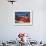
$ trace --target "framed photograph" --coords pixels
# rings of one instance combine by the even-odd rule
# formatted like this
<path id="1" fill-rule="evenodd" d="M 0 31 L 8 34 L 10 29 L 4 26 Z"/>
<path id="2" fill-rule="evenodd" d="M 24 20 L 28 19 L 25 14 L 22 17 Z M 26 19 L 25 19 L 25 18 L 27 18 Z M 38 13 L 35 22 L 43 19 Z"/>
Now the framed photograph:
<path id="1" fill-rule="evenodd" d="M 32 11 L 24 10 L 16 10 L 15 15 L 15 25 L 19 25 L 17 26 L 22 25 L 32 25 L 33 20 L 32 19 Z"/>

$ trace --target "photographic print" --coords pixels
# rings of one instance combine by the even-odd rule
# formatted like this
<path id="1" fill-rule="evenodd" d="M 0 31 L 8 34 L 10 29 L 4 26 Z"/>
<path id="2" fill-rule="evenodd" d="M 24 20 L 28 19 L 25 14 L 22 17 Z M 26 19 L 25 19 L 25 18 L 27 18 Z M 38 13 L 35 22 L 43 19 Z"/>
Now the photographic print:
<path id="1" fill-rule="evenodd" d="M 16 11 L 15 14 L 15 25 L 32 25 L 32 12 L 30 11 Z"/>

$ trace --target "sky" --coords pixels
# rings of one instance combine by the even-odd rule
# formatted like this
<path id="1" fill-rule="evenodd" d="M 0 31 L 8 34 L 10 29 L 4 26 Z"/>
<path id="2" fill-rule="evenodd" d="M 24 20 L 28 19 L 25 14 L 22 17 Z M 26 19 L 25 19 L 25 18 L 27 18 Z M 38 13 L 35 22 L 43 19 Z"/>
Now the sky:
<path id="1" fill-rule="evenodd" d="M 30 16 L 30 12 L 16 12 L 15 14 L 18 16 L 26 16 L 27 13 L 29 17 Z"/>

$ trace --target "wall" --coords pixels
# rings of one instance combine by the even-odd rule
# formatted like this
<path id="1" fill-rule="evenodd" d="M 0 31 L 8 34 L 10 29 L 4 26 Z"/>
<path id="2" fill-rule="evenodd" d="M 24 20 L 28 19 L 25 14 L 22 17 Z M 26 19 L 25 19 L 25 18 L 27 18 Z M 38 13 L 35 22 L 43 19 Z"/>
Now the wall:
<path id="1" fill-rule="evenodd" d="M 41 40 L 45 41 L 46 39 L 46 0 L 16 0 L 16 4 L 15 2 L 13 5 L 9 2 L 6 0 L 0 0 L 0 40 L 12 40 L 10 39 L 15 40 L 15 38 L 16 38 L 18 33 L 20 32 L 24 32 L 30 34 L 32 39 L 35 40 L 40 41 Z M 14 20 L 15 12 L 16 10 L 20 10 L 18 9 L 25 10 L 32 10 L 33 12 L 33 25 L 31 26 L 15 26 Z"/>

